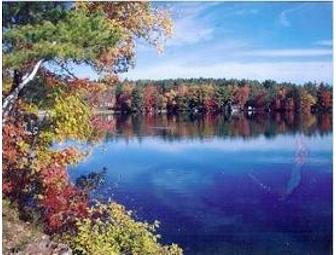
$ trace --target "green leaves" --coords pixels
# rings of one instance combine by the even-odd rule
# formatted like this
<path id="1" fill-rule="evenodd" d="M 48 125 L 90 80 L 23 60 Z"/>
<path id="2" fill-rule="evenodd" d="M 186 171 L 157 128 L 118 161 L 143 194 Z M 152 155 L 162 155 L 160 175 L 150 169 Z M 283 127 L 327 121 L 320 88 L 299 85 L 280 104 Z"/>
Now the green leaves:
<path id="1" fill-rule="evenodd" d="M 2 6 L 3 15 L 2 16 L 2 25 L 5 29 L 9 29 L 17 26 L 29 24 L 37 24 L 44 20 L 50 21 L 54 23 L 63 18 L 65 14 L 71 6 L 71 4 L 64 2 L 32 2 L 18 1 L 14 2 L 4 2 Z"/>
<path id="2" fill-rule="evenodd" d="M 18 68 L 35 61 L 42 59 L 48 60 L 53 59 L 57 59 L 63 61 L 72 61 L 78 63 L 87 63 L 94 65 L 96 60 L 107 48 L 114 47 L 121 37 L 119 29 L 111 25 L 105 17 L 100 13 L 96 13 L 89 15 L 83 11 L 73 11 L 68 12 L 65 18 L 55 23 L 46 20 L 39 24 L 33 25 L 29 24 L 16 27 L 5 32 L 3 36 L 4 44 L 3 64 L 7 67 Z"/>

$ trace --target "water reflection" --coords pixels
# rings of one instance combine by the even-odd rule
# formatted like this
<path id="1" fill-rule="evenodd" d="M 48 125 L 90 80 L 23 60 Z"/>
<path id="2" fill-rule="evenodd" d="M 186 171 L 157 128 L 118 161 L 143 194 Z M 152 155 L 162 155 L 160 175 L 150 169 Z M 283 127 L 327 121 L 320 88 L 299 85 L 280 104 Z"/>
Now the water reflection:
<path id="1" fill-rule="evenodd" d="M 251 138 L 263 135 L 266 137 L 271 138 L 279 134 L 292 134 L 301 133 L 307 136 L 319 134 L 320 135 L 330 134 L 332 127 L 332 118 L 331 114 L 327 113 L 317 115 L 311 114 L 295 114 L 292 112 L 281 113 L 277 112 L 272 114 L 261 114 L 247 115 L 243 114 L 227 116 L 220 114 L 192 115 L 188 114 L 174 115 L 110 115 L 100 115 L 96 116 L 97 123 L 103 126 L 107 126 L 107 140 L 117 136 L 121 136 L 126 139 L 131 138 L 136 138 L 140 139 L 147 136 L 159 136 L 165 140 L 178 140 L 183 138 L 194 139 L 204 139 L 216 137 L 236 137 Z"/>
<path id="2" fill-rule="evenodd" d="M 248 116 L 200 115 L 115 116 L 111 115 L 99 116 L 103 127 L 109 127 L 109 131 L 103 144 L 94 148 L 90 157 L 70 171 L 73 181 L 83 175 L 82 182 L 86 184 L 88 179 L 97 180 L 96 175 L 88 175 L 92 169 L 108 168 L 104 174 L 105 182 L 90 194 L 93 199 L 106 200 L 112 198 L 133 210 L 139 219 L 151 221 L 158 219 L 161 223 L 160 232 L 167 243 L 174 242 L 179 243 L 184 249 L 186 255 L 230 255 L 234 254 L 249 255 L 300 255 L 304 254 L 317 255 L 331 254 L 332 224 L 332 138 L 331 115 L 317 115 L 295 116 L 281 114 Z"/>

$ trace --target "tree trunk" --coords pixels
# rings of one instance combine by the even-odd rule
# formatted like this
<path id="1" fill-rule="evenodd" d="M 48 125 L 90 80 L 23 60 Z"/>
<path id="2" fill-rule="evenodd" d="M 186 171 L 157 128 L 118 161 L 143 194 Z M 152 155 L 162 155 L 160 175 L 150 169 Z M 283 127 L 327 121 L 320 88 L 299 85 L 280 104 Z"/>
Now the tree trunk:
<path id="1" fill-rule="evenodd" d="M 2 122 L 4 125 L 6 119 L 9 115 L 19 96 L 19 94 L 26 85 L 32 80 L 33 80 L 37 72 L 44 60 L 40 59 L 35 65 L 33 69 L 29 74 L 27 73 L 13 90 L 3 99 L 2 106 Z"/>

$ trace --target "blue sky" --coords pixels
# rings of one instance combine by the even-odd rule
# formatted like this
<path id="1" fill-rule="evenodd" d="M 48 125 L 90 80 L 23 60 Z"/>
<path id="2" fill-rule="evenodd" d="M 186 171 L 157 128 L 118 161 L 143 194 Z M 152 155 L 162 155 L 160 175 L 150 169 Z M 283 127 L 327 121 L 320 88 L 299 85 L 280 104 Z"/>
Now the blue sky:
<path id="1" fill-rule="evenodd" d="M 306 81 L 317 81 L 332 82 L 332 2 L 326 2 L 232 2 L 178 2 L 168 3 L 158 3 L 158 6 L 168 8 L 172 14 L 174 25 L 174 36 L 166 42 L 165 52 L 159 55 L 152 47 L 141 42 L 137 42 L 137 54 L 135 68 L 121 76 L 130 79 L 153 79 L 187 77 L 242 78 L 262 80 L 269 79 L 302 83 Z"/>

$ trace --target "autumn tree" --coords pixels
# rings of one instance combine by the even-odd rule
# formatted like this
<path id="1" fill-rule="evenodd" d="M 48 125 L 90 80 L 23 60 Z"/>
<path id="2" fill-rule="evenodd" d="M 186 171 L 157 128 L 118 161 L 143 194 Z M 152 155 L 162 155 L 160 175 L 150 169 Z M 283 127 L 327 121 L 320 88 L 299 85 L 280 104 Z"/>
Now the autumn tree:
<path id="1" fill-rule="evenodd" d="M 90 66 L 99 73 L 113 76 L 120 72 L 127 71 L 132 64 L 135 53 L 134 38 L 142 38 L 159 48 L 165 37 L 170 35 L 171 31 L 170 20 L 165 12 L 151 8 L 148 2 L 111 2 L 107 3 L 91 2 L 81 2 L 73 6 L 68 3 L 57 4 L 55 8 L 51 8 L 49 3 L 20 4 L 12 2 L 4 4 L 5 16 L 3 42 L 3 72 L 7 80 L 13 80 L 10 88 L 3 100 L 3 114 L 5 118 L 9 115 L 23 88 L 34 79 L 41 67 L 47 64 L 56 65 L 67 79 L 75 79 L 74 74 L 70 70 L 70 64 L 85 64 Z M 51 11 L 47 15 L 43 12 L 50 7 Z"/>
<path id="2" fill-rule="evenodd" d="M 317 104 L 320 110 L 327 111 L 331 109 L 332 107 L 332 93 L 323 83 L 319 85 L 317 93 Z"/>
<path id="3" fill-rule="evenodd" d="M 24 127 L 29 126 L 38 131 L 32 139 L 25 145 L 30 157 L 39 158 L 40 153 L 36 153 L 36 149 L 48 151 L 49 146 L 55 138 L 63 139 L 69 135 L 73 138 L 83 138 L 89 136 L 93 133 L 90 129 L 90 108 L 83 99 L 83 93 L 88 93 L 97 87 L 95 82 L 78 79 L 73 72 L 76 65 L 83 64 L 91 67 L 99 74 L 112 81 L 119 72 L 125 71 L 132 65 L 135 54 L 134 43 L 135 38 L 141 38 L 158 47 L 161 45 L 162 39 L 170 34 L 171 30 L 169 18 L 164 12 L 152 8 L 149 3 L 143 2 L 111 3 L 100 3 L 82 2 L 75 5 L 70 3 L 24 2 L 8 2 L 3 5 L 4 10 L 3 27 L 3 79 L 5 83 L 3 94 L 3 123 L 14 122 Z M 40 110 L 44 110 L 45 117 L 41 123 L 40 119 Z M 32 120 L 36 124 L 30 125 Z"/>
<path id="4" fill-rule="evenodd" d="M 311 113 L 312 109 L 312 108 L 316 103 L 316 99 L 310 94 L 306 91 L 307 90 L 302 89 L 300 91 L 300 108 L 303 113 Z"/>
<path id="5" fill-rule="evenodd" d="M 91 68 L 100 76 L 114 84 L 120 72 L 127 71 L 134 63 L 136 38 L 141 38 L 159 49 L 165 38 L 171 34 L 171 23 L 167 12 L 152 7 L 149 2 L 80 2 L 76 3 L 64 2 L 5 2 L 3 6 L 3 46 L 2 50 L 3 62 L 2 71 L 4 83 L 2 113 L 4 147 L 3 152 L 3 191 L 5 197 L 17 202 L 34 202 L 39 209 L 47 233 L 61 233 L 65 231 L 74 235 L 78 226 L 90 211 L 87 194 L 70 182 L 66 166 L 77 162 L 85 156 L 85 152 L 73 147 L 55 150 L 50 147 L 55 143 L 67 139 L 82 140 L 95 139 L 97 134 L 92 124 L 93 117 L 87 96 L 98 88 L 97 82 L 78 78 L 75 71 L 80 64 Z M 144 242 L 143 247 L 153 247 L 157 240 L 139 239 L 134 242 Z M 149 234 L 147 229 L 137 228 L 144 235 Z M 175 246 L 173 254 L 180 254 L 181 250 Z M 133 92 L 128 90 L 124 93 L 129 97 Z"/>
<path id="6" fill-rule="evenodd" d="M 154 112 L 156 105 L 156 88 L 152 85 L 146 85 L 143 91 L 144 95 L 143 97 L 144 107 L 144 108 L 146 112 Z"/>
<path id="7" fill-rule="evenodd" d="M 248 85 L 245 85 L 242 87 L 237 88 L 233 96 L 234 97 L 234 101 L 238 106 L 240 110 L 244 109 L 244 108 L 249 96 L 249 90 L 250 90 Z"/>
<path id="8" fill-rule="evenodd" d="M 131 111 L 157 112 L 160 111 L 165 111 L 173 113 L 185 111 L 204 112 L 212 112 L 223 111 L 228 112 L 234 106 L 243 111 L 247 105 L 259 111 L 277 111 L 282 112 L 289 111 L 296 112 L 303 111 L 301 107 L 302 91 L 307 92 L 315 102 L 311 107 L 311 111 L 330 111 L 332 107 L 332 94 L 331 87 L 327 85 L 322 85 L 318 87 L 312 83 L 308 83 L 302 86 L 290 83 L 278 83 L 270 81 L 261 82 L 257 81 L 214 79 L 179 79 L 159 80 L 155 81 L 151 80 L 137 80 L 132 83 L 136 87 L 143 88 L 140 95 L 137 91 L 130 99 L 132 104 L 133 98 L 135 101 Z M 128 80 L 120 83 L 112 92 L 118 97 L 122 91 L 123 86 L 130 82 Z M 136 102 L 141 98 L 144 108 Z M 243 84 L 249 84 L 248 86 Z M 137 105 L 139 106 L 136 110 Z"/>

